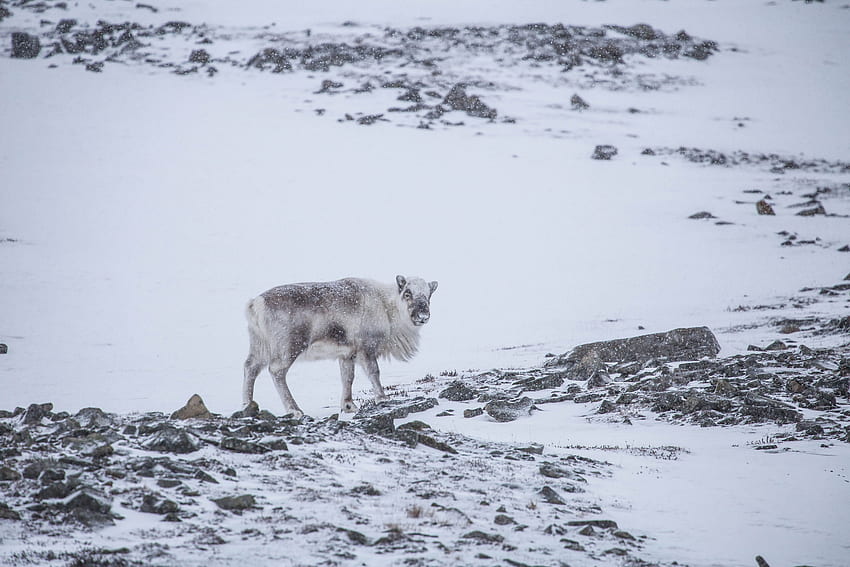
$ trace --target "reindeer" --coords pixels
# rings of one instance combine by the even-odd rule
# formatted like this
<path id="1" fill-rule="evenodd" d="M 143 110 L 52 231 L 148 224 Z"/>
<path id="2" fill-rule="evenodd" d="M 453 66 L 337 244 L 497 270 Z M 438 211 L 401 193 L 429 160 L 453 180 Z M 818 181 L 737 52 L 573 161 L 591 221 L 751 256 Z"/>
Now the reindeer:
<path id="1" fill-rule="evenodd" d="M 300 418 L 303 414 L 287 386 L 286 375 L 295 360 L 339 359 L 342 384 L 341 412 L 355 412 L 357 408 L 352 399 L 352 387 L 356 363 L 367 373 L 377 401 L 388 399 L 380 382 L 379 358 L 409 360 L 418 352 L 420 327 L 430 320 L 430 299 L 439 284 L 435 281 L 429 282 L 417 277 L 406 278 L 399 274 L 394 285 L 387 285 L 365 279 L 349 278 L 328 282 L 288 284 L 270 289 L 248 302 L 246 313 L 249 324 L 250 351 L 244 364 L 243 409 L 252 403 L 256 377 L 267 365 L 286 411 Z"/>

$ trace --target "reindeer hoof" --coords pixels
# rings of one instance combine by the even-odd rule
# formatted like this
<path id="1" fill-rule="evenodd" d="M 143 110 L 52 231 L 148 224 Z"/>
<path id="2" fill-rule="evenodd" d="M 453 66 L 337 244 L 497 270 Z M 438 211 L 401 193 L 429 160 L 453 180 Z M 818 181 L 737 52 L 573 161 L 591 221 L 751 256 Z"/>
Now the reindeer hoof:
<path id="1" fill-rule="evenodd" d="M 344 413 L 354 413 L 358 411 L 358 406 L 354 402 L 348 401 L 350 402 L 344 402 L 341 406 L 341 411 Z"/>
<path id="2" fill-rule="evenodd" d="M 300 410 L 295 410 L 290 412 L 289 412 L 283 417 L 288 417 L 292 419 L 299 420 L 304 417 L 305 414 Z"/>

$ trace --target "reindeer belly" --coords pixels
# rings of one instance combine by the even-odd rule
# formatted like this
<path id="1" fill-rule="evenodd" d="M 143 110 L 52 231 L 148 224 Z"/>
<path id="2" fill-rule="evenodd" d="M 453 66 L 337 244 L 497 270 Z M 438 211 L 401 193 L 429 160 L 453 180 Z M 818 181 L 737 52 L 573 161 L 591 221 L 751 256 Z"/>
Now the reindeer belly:
<path id="1" fill-rule="evenodd" d="M 330 359 L 348 358 L 355 354 L 355 349 L 352 345 L 344 344 L 328 340 L 320 340 L 314 342 L 298 357 L 297 361 L 312 361 Z"/>

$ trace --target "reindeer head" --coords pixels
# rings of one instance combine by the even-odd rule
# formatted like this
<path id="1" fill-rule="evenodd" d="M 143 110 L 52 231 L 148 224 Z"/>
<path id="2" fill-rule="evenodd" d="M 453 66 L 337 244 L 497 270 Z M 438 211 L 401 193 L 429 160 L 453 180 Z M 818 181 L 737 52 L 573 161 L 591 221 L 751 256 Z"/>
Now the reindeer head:
<path id="1" fill-rule="evenodd" d="M 437 289 L 438 281 L 427 282 L 421 278 L 415 277 L 411 277 L 409 280 L 403 276 L 399 275 L 396 278 L 400 300 L 406 308 L 411 321 L 414 326 L 421 326 L 428 322 L 430 318 L 430 299 L 433 292 Z"/>

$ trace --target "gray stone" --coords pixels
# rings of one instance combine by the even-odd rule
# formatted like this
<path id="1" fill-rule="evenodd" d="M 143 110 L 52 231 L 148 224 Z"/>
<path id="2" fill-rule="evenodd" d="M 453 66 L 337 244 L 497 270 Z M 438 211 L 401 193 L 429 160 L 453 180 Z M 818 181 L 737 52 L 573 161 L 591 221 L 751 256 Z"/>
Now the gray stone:
<path id="1" fill-rule="evenodd" d="M 253 507 L 256 505 L 256 501 L 253 495 L 247 494 L 244 495 L 225 497 L 212 500 L 219 508 L 230 511 L 240 512 Z"/>
<path id="2" fill-rule="evenodd" d="M 460 381 L 454 381 L 446 388 L 439 393 L 438 397 L 452 401 L 464 401 L 473 399 L 478 396 L 478 392 Z"/>
<path id="3" fill-rule="evenodd" d="M 583 99 L 577 94 L 573 94 L 571 98 L 570 97 L 570 102 L 572 109 L 578 111 L 582 111 L 587 109 L 591 106 Z"/>
<path id="4" fill-rule="evenodd" d="M 462 539 L 470 539 L 480 543 L 500 543 L 504 541 L 504 537 L 498 534 L 489 534 L 483 531 L 475 530 L 462 535 Z"/>
<path id="5" fill-rule="evenodd" d="M 208 419 L 212 418 L 212 415 L 205 405 L 202 399 L 198 394 L 193 394 L 184 406 L 171 414 L 171 419 L 183 420 L 195 418 L 196 419 Z"/>
<path id="6" fill-rule="evenodd" d="M 497 111 L 483 103 L 478 96 L 466 94 L 464 84 L 459 83 L 454 85 L 444 99 L 442 103 L 452 110 L 462 111 L 470 116 L 491 119 L 497 118 Z"/>
<path id="7" fill-rule="evenodd" d="M 257 417 L 260 412 L 259 406 L 256 401 L 251 401 L 249 405 L 245 408 L 236 412 L 234 412 L 231 416 L 232 419 L 239 419 L 251 417 Z"/>
<path id="8" fill-rule="evenodd" d="M 473 418 L 483 414 L 484 410 L 483 408 L 479 407 L 480 408 L 465 409 L 463 413 L 463 418 Z"/>
<path id="9" fill-rule="evenodd" d="M 114 417 L 104 412 L 101 408 L 90 407 L 81 409 L 73 418 L 79 424 L 81 428 L 88 429 L 113 426 L 116 423 Z"/>
<path id="10" fill-rule="evenodd" d="M 35 58 L 39 55 L 41 48 L 39 37 L 22 32 L 12 32 L 12 49 L 11 58 L 31 59 Z"/>
<path id="11" fill-rule="evenodd" d="M 591 157 L 595 160 L 610 160 L 618 154 L 618 150 L 615 146 L 611 145 L 597 145 Z"/>
<path id="12" fill-rule="evenodd" d="M 194 435 L 182 429 L 166 426 L 156 432 L 146 441 L 141 445 L 146 449 L 161 452 L 169 452 L 182 454 L 194 452 L 200 449 L 201 443 L 199 439 Z"/>
<path id="13" fill-rule="evenodd" d="M 20 514 L 16 511 L 10 508 L 7 504 L 0 502 L 0 520 L 20 520 L 21 518 Z"/>
<path id="14" fill-rule="evenodd" d="M 565 505 L 566 503 L 560 496 L 556 491 L 547 485 L 543 487 L 539 492 L 538 490 L 538 495 L 542 498 L 544 502 L 551 504 L 558 505 Z"/>
<path id="15" fill-rule="evenodd" d="M 484 410 L 488 415 L 497 421 L 502 422 L 507 422 L 515 420 L 521 416 L 530 415 L 533 407 L 533 400 L 528 397 L 523 397 L 517 401 L 497 400 L 489 402 L 485 405 Z"/>
<path id="16" fill-rule="evenodd" d="M 586 364 L 588 359 L 619 363 L 632 362 L 646 363 L 654 359 L 662 358 L 672 361 L 682 361 L 697 360 L 703 357 L 714 357 L 720 352 L 720 346 L 714 334 L 706 327 L 695 327 L 693 328 L 681 328 L 662 333 L 648 334 L 629 338 L 598 342 L 581 345 L 569 352 L 547 362 L 545 366 L 566 366 L 571 370 Z"/>
<path id="17" fill-rule="evenodd" d="M 42 420 L 50 415 L 53 408 L 53 403 L 45 403 L 43 404 L 31 404 L 26 411 L 23 418 L 24 424 L 31 425 L 36 425 L 41 424 Z"/>
<path id="18" fill-rule="evenodd" d="M 236 437 L 229 437 L 231 436 L 222 438 L 220 445 L 221 448 L 233 452 L 249 454 L 262 454 L 270 452 L 270 448 L 262 444 L 253 442 Z"/>
<path id="19" fill-rule="evenodd" d="M 9 467 L 4 466 L 0 468 L 0 482 L 10 482 L 19 480 L 23 477 L 19 472 Z"/>

